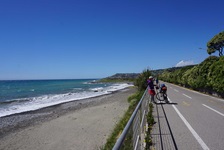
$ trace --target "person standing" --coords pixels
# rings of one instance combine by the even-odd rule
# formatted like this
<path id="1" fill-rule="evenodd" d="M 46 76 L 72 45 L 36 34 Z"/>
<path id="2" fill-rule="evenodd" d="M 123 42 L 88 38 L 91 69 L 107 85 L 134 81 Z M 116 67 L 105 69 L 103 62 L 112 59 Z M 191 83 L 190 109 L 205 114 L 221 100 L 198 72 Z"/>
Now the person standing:
<path id="1" fill-rule="evenodd" d="M 153 78 L 151 75 L 147 81 L 148 88 L 148 92 L 149 92 L 151 98 L 151 102 L 154 102 L 155 103 L 154 97 L 155 95 L 155 91 L 154 86 L 155 86 L 153 82 L 154 82 L 153 79 Z"/>
<path id="2" fill-rule="evenodd" d="M 156 86 L 160 87 L 159 86 L 159 81 L 157 76 L 156 81 Z"/>

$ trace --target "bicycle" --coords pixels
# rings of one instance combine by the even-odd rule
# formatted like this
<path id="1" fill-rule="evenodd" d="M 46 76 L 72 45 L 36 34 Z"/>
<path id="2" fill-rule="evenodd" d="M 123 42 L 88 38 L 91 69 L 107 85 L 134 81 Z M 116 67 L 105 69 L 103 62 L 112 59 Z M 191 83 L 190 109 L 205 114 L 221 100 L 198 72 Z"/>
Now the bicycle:
<path id="1" fill-rule="evenodd" d="M 156 98 L 160 101 L 166 101 L 164 102 L 169 103 L 167 95 L 167 87 L 162 87 L 160 90 L 157 86 L 156 90 L 157 88 Z"/>

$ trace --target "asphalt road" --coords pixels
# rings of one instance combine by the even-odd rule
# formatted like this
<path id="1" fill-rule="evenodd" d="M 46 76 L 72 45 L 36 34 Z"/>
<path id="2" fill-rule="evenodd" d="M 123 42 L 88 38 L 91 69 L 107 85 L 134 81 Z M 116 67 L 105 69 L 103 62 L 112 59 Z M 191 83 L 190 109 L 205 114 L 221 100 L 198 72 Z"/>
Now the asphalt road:
<path id="1" fill-rule="evenodd" d="M 168 92 L 167 90 L 169 101 L 170 99 L 171 104 L 164 104 L 163 106 L 168 120 L 176 143 L 179 150 L 224 150 L 224 100 L 203 94 L 190 90 L 171 84 L 165 83 L 168 88 Z"/>

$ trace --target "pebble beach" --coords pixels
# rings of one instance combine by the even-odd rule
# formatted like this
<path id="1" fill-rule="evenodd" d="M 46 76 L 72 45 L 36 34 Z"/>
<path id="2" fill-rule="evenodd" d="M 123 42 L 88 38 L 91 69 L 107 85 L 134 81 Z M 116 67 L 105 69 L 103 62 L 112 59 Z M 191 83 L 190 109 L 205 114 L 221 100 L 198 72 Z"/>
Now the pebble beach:
<path id="1" fill-rule="evenodd" d="M 96 150 L 101 148 L 105 144 L 108 137 L 117 123 L 128 108 L 129 104 L 127 101 L 128 97 L 136 92 L 136 88 L 130 87 L 110 94 L 78 101 L 65 103 L 33 111 L 13 115 L 0 118 L 0 150 L 70 150 Z"/>

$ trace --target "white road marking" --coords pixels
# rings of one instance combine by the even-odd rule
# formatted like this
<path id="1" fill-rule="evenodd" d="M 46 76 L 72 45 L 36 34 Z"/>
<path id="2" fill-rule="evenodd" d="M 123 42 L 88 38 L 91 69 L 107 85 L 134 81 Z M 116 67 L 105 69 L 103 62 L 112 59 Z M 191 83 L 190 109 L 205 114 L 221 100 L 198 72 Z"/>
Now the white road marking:
<path id="1" fill-rule="evenodd" d="M 203 149 L 204 150 L 210 150 L 208 147 L 196 132 L 192 127 L 183 116 L 176 107 L 177 106 L 173 105 L 172 106 L 182 120 L 188 128 L 192 134 L 201 146 Z M 169 98 L 167 99 L 171 102 L 172 102 Z"/>
<path id="2" fill-rule="evenodd" d="M 182 94 L 185 96 L 189 98 L 189 99 L 193 99 L 191 97 L 185 94 Z"/>
<path id="3" fill-rule="evenodd" d="M 174 86 L 178 87 L 191 92 L 202 95 L 203 96 L 209 97 L 216 100 L 223 102 L 224 102 L 224 99 L 215 97 L 213 97 L 210 95 L 209 95 L 202 93 L 198 92 L 200 91 L 196 91 L 189 89 L 188 89 L 184 87 L 173 84 L 169 83 L 170 84 Z"/>
<path id="4" fill-rule="evenodd" d="M 174 89 L 174 91 L 179 92 L 177 89 Z"/>
<path id="5" fill-rule="evenodd" d="M 210 109 L 211 110 L 212 110 L 217 113 L 224 117 L 224 114 L 208 106 L 204 104 L 201 104 L 204 106 Z"/>

